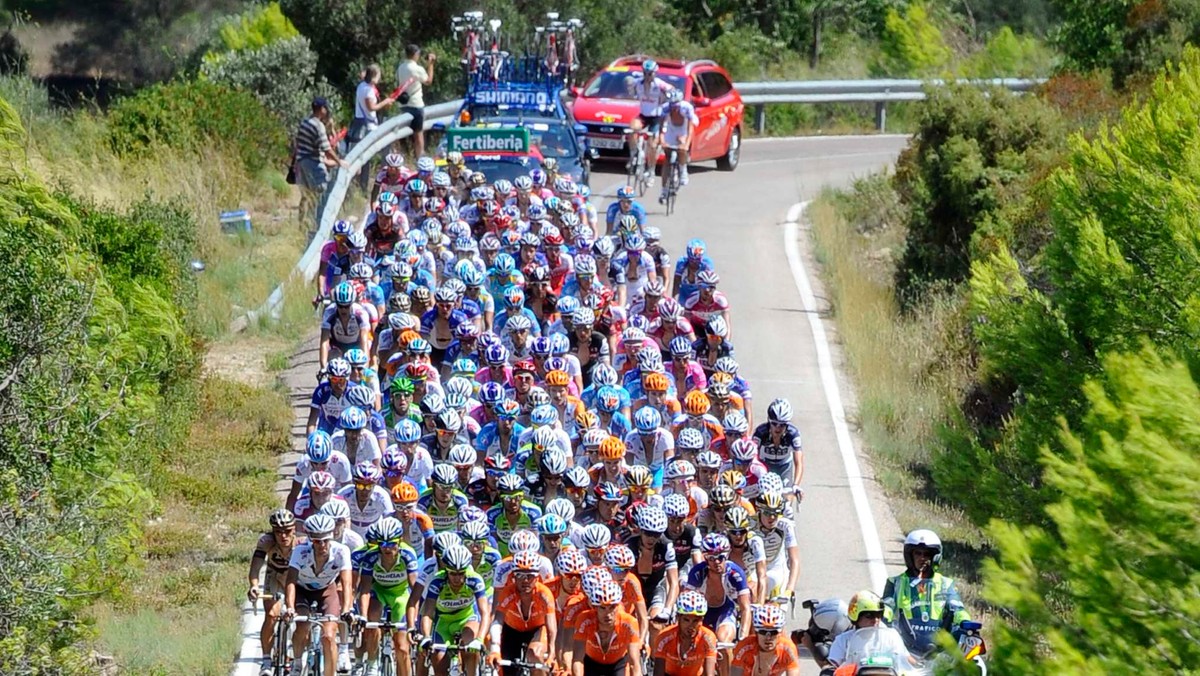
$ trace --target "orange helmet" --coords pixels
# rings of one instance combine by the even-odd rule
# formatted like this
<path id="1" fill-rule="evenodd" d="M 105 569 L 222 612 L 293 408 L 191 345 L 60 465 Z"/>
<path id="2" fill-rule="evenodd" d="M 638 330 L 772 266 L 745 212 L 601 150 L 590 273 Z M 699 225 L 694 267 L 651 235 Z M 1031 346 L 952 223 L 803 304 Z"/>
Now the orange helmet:
<path id="1" fill-rule="evenodd" d="M 546 374 L 546 384 L 549 386 L 553 386 L 564 387 L 568 385 L 570 378 L 566 372 L 562 370 L 552 370 Z"/>
<path id="2" fill-rule="evenodd" d="M 710 401 L 707 395 L 703 392 L 699 390 L 693 390 L 688 392 L 684 399 L 683 404 L 684 411 L 689 415 L 698 416 L 706 414 L 710 409 Z"/>
<path id="3" fill-rule="evenodd" d="M 619 460 L 624 458 L 626 454 L 626 448 L 624 443 L 618 438 L 614 436 L 608 436 L 600 445 L 598 454 L 601 460 Z"/>
<path id="4" fill-rule="evenodd" d="M 599 427 L 599 419 L 595 412 L 586 409 L 581 406 L 577 408 L 575 420 L 578 427 L 582 430 L 593 429 Z"/>
<path id="5" fill-rule="evenodd" d="M 396 503 L 415 503 L 419 497 L 418 492 L 414 485 L 407 481 L 403 481 L 392 487 L 391 492 L 392 499 Z"/>
<path id="6" fill-rule="evenodd" d="M 666 392 L 669 388 L 669 382 L 665 374 L 657 372 L 649 372 L 643 378 L 643 386 L 644 390 L 652 392 Z"/>
<path id="7" fill-rule="evenodd" d="M 420 333 L 412 329 L 407 329 L 400 334 L 398 344 L 400 348 L 406 351 L 412 341 L 421 337 Z"/>

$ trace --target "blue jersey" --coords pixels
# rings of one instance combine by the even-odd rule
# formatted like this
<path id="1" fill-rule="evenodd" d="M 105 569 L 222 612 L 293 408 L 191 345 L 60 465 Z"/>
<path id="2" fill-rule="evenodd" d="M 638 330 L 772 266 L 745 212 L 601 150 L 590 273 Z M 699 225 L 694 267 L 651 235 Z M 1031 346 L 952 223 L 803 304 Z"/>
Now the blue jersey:
<path id="1" fill-rule="evenodd" d="M 610 229 L 622 214 L 620 210 L 620 201 L 611 203 L 608 207 L 606 214 L 606 222 Z M 637 218 L 639 226 L 645 227 L 647 218 L 646 211 L 644 207 L 638 202 L 633 202 L 628 213 L 633 215 Z"/>
<path id="2" fill-rule="evenodd" d="M 598 390 L 604 386 L 593 383 L 583 389 L 580 394 L 580 398 L 586 408 L 589 409 L 595 408 Z M 627 408 L 631 406 L 632 399 L 628 390 L 621 384 L 610 386 L 618 392 L 620 400 L 620 408 Z"/>
<path id="3" fill-rule="evenodd" d="M 476 436 L 473 447 L 483 456 L 498 454 L 513 458 L 519 449 L 518 440 L 525 431 L 526 427 L 518 423 L 514 423 L 510 439 L 509 447 L 504 449 L 499 448 L 500 440 L 498 432 L 498 423 L 494 421 L 484 425 Z"/>
<path id="4" fill-rule="evenodd" d="M 318 411 L 318 429 L 331 434 L 339 429 L 338 421 L 342 410 L 348 405 L 344 398 L 349 388 L 344 389 L 340 396 L 334 394 L 332 385 L 326 380 L 320 384 L 314 389 L 311 399 L 310 406 Z"/>
<path id="5" fill-rule="evenodd" d="M 749 591 L 745 572 L 741 567 L 727 560 L 724 565 L 724 572 L 722 576 L 722 585 L 725 591 L 726 599 L 722 607 L 731 606 L 736 603 L 739 596 L 748 595 Z M 707 560 L 703 560 L 699 563 L 694 565 L 691 569 L 684 584 L 685 588 L 697 590 L 704 594 L 706 580 L 709 573 L 709 568 Z"/>

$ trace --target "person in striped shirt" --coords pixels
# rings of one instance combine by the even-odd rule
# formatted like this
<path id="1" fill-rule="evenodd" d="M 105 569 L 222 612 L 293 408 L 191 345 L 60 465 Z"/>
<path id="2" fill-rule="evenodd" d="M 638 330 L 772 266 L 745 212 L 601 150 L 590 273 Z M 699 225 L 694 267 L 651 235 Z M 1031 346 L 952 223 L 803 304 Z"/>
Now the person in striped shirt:
<path id="1" fill-rule="evenodd" d="M 306 213 L 305 204 L 315 203 L 314 221 L 323 209 L 330 177 L 329 167 L 347 167 L 345 161 L 340 158 L 330 142 L 327 126 L 331 116 L 328 101 L 322 97 L 315 97 L 312 102 L 312 115 L 301 122 L 296 132 L 294 142 L 294 165 L 299 185 L 305 193 L 302 200 L 301 215 Z"/>

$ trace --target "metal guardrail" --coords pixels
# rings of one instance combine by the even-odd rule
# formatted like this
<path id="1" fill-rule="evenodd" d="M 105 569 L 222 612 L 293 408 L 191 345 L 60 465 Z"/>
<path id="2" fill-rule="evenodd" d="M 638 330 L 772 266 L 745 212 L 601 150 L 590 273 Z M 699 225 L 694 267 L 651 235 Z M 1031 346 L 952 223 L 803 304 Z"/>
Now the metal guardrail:
<path id="1" fill-rule="evenodd" d="M 757 133 L 764 133 L 766 125 L 766 104 L 862 103 L 875 103 L 875 121 L 877 130 L 883 132 L 886 128 L 886 103 L 924 100 L 928 86 L 938 87 L 957 82 L 983 87 L 1002 87 L 1015 92 L 1025 92 L 1042 83 L 1045 79 L 998 78 L 992 79 L 949 81 L 945 80 L 885 79 L 851 80 L 773 81 L 735 82 L 734 86 L 741 95 L 744 104 L 754 108 L 754 126 Z"/>

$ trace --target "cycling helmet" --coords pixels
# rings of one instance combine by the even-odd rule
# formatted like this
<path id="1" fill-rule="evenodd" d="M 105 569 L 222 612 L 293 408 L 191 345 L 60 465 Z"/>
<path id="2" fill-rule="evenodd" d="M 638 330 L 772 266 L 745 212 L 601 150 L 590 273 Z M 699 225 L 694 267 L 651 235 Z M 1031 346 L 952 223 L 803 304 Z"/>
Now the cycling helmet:
<path id="1" fill-rule="evenodd" d="M 649 392 L 657 392 L 664 393 L 668 391 L 670 383 L 666 375 L 658 372 L 648 372 L 643 377 L 643 389 Z M 643 407 L 639 412 L 649 407 Z"/>
<path id="2" fill-rule="evenodd" d="M 691 357 L 693 353 L 692 343 L 684 336 L 677 336 L 669 342 L 669 351 L 673 357 Z"/>
<path id="3" fill-rule="evenodd" d="M 564 485 L 569 488 L 581 488 L 586 489 L 591 485 L 590 476 L 582 465 L 576 465 L 569 468 L 563 476 Z"/>
<path id="4" fill-rule="evenodd" d="M 873 613 L 880 613 L 884 612 L 884 606 L 882 600 L 877 594 L 870 590 L 862 590 L 854 595 L 849 602 L 847 609 L 847 615 L 851 622 L 857 622 L 862 612 Z"/>
<path id="5" fill-rule="evenodd" d="M 485 468 L 490 471 L 497 472 L 508 472 L 512 466 L 511 458 L 499 453 L 486 456 L 484 462 Z"/>
<path id="6" fill-rule="evenodd" d="M 398 443 L 414 443 L 419 441 L 421 437 L 421 429 L 419 424 L 410 418 L 404 418 L 397 423 L 394 428 L 395 437 Z"/>
<path id="7" fill-rule="evenodd" d="M 597 272 L 597 266 L 595 258 L 590 255 L 582 254 L 575 258 L 575 272 L 576 276 L 586 275 L 587 276 L 594 276 Z"/>
<path id="8" fill-rule="evenodd" d="M 609 546 L 604 555 L 605 565 L 615 572 L 622 572 L 633 568 L 636 564 L 636 560 L 632 551 L 628 546 L 621 544 Z"/>
<path id="9" fill-rule="evenodd" d="M 779 423 L 790 423 L 793 415 L 792 407 L 787 399 L 781 398 L 776 398 L 769 404 L 767 412 L 769 421 Z"/>
<path id="10" fill-rule="evenodd" d="M 580 535 L 580 543 L 584 548 L 591 549 L 602 549 L 607 547 L 611 540 L 611 533 L 608 527 L 603 524 L 594 523 L 584 527 Z"/>
<path id="11" fill-rule="evenodd" d="M 619 377 L 614 367 L 606 363 L 601 363 L 595 367 L 592 378 L 594 383 L 600 386 L 615 386 Z"/>
<path id="12" fill-rule="evenodd" d="M 636 525 L 640 530 L 657 535 L 664 533 L 667 529 L 667 515 L 661 508 L 651 505 L 647 505 L 636 511 L 634 520 Z"/>
<path id="13" fill-rule="evenodd" d="M 375 393 L 370 387 L 363 385 L 357 385 L 349 388 L 345 396 L 347 403 L 351 406 L 359 408 L 365 412 L 374 410 L 375 397 Z"/>
<path id="14" fill-rule="evenodd" d="M 500 419 L 509 420 L 515 419 L 521 412 L 521 406 L 515 400 L 509 399 L 505 399 L 497 405 L 495 412 L 496 416 Z"/>
<path id="15" fill-rule="evenodd" d="M 631 186 L 623 186 L 617 189 L 616 195 L 618 200 L 632 200 L 636 198 L 636 190 Z"/>
<path id="16" fill-rule="evenodd" d="M 511 536 L 509 543 L 509 551 L 516 552 L 526 551 L 535 552 L 539 550 L 541 545 L 538 535 L 534 531 L 526 529 L 516 530 Z"/>
<path id="17" fill-rule="evenodd" d="M 503 385 L 497 382 L 489 381 L 482 386 L 480 392 L 480 400 L 485 404 L 495 404 L 501 401 L 507 396 Z"/>
<path id="18" fill-rule="evenodd" d="M 683 402 L 683 409 L 686 414 L 694 416 L 701 416 L 707 414 L 710 408 L 710 402 L 706 394 L 699 390 L 691 390 L 685 396 Z"/>
<path id="19" fill-rule="evenodd" d="M 419 493 L 414 485 L 408 481 L 403 481 L 392 488 L 390 492 L 394 503 L 403 504 L 408 504 L 417 502 L 419 498 Z"/>
<path id="20" fill-rule="evenodd" d="M 627 472 L 625 477 L 627 486 L 645 489 L 650 487 L 653 482 L 653 475 L 646 465 L 632 465 Z"/>
<path id="21" fill-rule="evenodd" d="M 454 408 L 446 408 L 437 414 L 434 420 L 434 426 L 438 432 L 447 432 L 457 434 L 461 428 L 462 422 L 460 414 Z"/>
<path id="22" fill-rule="evenodd" d="M 462 540 L 458 534 L 452 531 L 444 531 L 434 535 L 432 542 L 432 546 L 436 557 L 442 559 L 449 550 L 454 547 L 462 545 Z"/>
<path id="23" fill-rule="evenodd" d="M 670 518 L 685 518 L 690 515 L 691 509 L 690 504 L 685 496 L 679 493 L 672 493 L 664 496 L 662 509 L 665 515 Z"/>
<path id="24" fill-rule="evenodd" d="M 626 453 L 626 446 L 620 439 L 614 436 L 609 436 L 601 442 L 599 450 L 599 458 L 602 460 L 619 460 L 624 458 Z"/>
<path id="25" fill-rule="evenodd" d="M 333 490 L 336 486 L 337 480 L 331 473 L 323 471 L 316 471 L 311 473 L 307 481 L 310 491 L 328 491 Z"/>
<path id="26" fill-rule="evenodd" d="M 512 559 L 512 567 L 513 571 L 521 573 L 533 573 L 538 571 L 541 561 L 541 556 L 534 551 L 521 551 L 513 554 Z"/>
<path id="27" fill-rule="evenodd" d="M 533 181 L 528 175 L 523 175 L 515 178 L 513 182 L 513 186 L 517 191 L 522 193 L 529 192 L 533 189 Z"/>
<path id="28" fill-rule="evenodd" d="M 447 395 L 455 395 L 468 396 L 473 393 L 474 386 L 471 381 L 463 377 L 456 376 L 449 379 L 443 386 Z"/>
<path id="29" fill-rule="evenodd" d="M 704 617 L 708 611 L 708 604 L 704 594 L 698 591 L 689 589 L 682 591 L 677 599 L 675 607 L 676 615 L 688 615 Z"/>
<path id="30" fill-rule="evenodd" d="M 507 322 L 505 326 L 505 330 L 510 333 L 522 331 L 529 331 L 532 327 L 532 322 L 526 314 L 514 314 Z M 505 302 L 511 302 L 507 298 Z M 519 305 L 518 301 L 515 305 Z"/>
<path id="31" fill-rule="evenodd" d="M 351 251 L 364 251 L 367 244 L 367 242 L 364 234 L 358 231 L 350 233 L 347 239 L 347 243 Z"/>
<path id="32" fill-rule="evenodd" d="M 367 425 L 367 414 L 361 409 L 354 406 L 349 406 L 341 412 L 339 419 L 339 426 L 344 430 L 362 430 Z"/>
<path id="33" fill-rule="evenodd" d="M 418 178 L 412 178 L 405 186 L 406 193 L 410 196 L 423 196 L 427 190 L 427 187 L 424 181 Z"/>
<path id="34" fill-rule="evenodd" d="M 714 466 L 719 468 L 720 464 L 720 457 L 715 452 L 707 451 L 717 458 L 717 465 L 707 465 L 702 462 L 700 457 L 706 453 L 702 451 L 705 445 L 705 440 L 703 435 L 700 431 L 693 428 L 684 428 L 679 431 L 676 440 L 676 448 L 680 450 L 688 450 L 699 454 L 697 457 L 697 464 L 702 467 Z"/>
<path id="35" fill-rule="evenodd" d="M 645 250 L 645 239 L 639 234 L 635 232 L 629 234 L 624 240 L 625 248 L 632 252 L 639 252 Z"/>
<path id="36" fill-rule="evenodd" d="M 737 502 L 737 497 L 736 493 L 732 487 L 723 483 L 719 483 L 712 488 L 709 492 L 709 501 L 711 506 L 718 508 L 727 509 L 733 506 Z"/>
<path id="37" fill-rule="evenodd" d="M 757 445 L 752 439 L 742 438 L 738 438 L 729 445 L 729 453 L 732 459 L 736 462 L 747 463 L 752 461 L 757 457 L 758 453 Z"/>
<path id="38" fill-rule="evenodd" d="M 751 616 L 753 628 L 757 631 L 764 630 L 780 630 L 784 627 L 785 621 L 785 617 L 782 610 L 778 605 L 768 603 L 753 606 Z"/>
<path id="39" fill-rule="evenodd" d="M 460 544 L 448 548 L 441 560 L 442 565 L 447 571 L 454 572 L 464 572 L 472 564 L 472 553 L 464 546 Z"/>
<path id="40" fill-rule="evenodd" d="M 597 499 L 601 501 L 616 502 L 622 502 L 624 499 L 624 494 L 620 486 L 612 482 L 602 482 L 595 489 Z"/>
<path id="41" fill-rule="evenodd" d="M 557 301 L 556 305 L 556 309 L 560 314 L 569 316 L 579 309 L 579 301 L 573 296 L 564 296 Z M 556 336 L 561 334 L 552 334 Z"/>
<path id="42" fill-rule="evenodd" d="M 722 338 L 728 337 L 728 326 L 722 315 L 714 315 L 707 320 L 706 327 L 707 331 L 712 335 Z"/>
<path id="43" fill-rule="evenodd" d="M 550 448 L 544 454 L 541 459 L 541 468 L 548 476 L 561 476 L 567 471 L 567 457 L 565 453 L 557 448 Z"/>
<path id="44" fill-rule="evenodd" d="M 724 528 L 728 530 L 739 530 L 746 531 L 751 528 L 751 522 L 749 513 L 744 507 L 738 506 L 732 506 L 726 513 L 724 517 Z"/>
<path id="45" fill-rule="evenodd" d="M 334 302 L 340 306 L 348 306 L 355 302 L 357 298 L 357 293 L 353 285 L 349 282 L 342 282 L 335 286 L 331 295 Z"/>
<path id="46" fill-rule="evenodd" d="M 738 494 L 745 489 L 747 482 L 745 475 L 741 472 L 737 470 L 730 469 L 722 472 L 718 478 L 718 483 L 726 485 L 730 487 Z"/>
<path id="47" fill-rule="evenodd" d="M 397 519 L 393 517 L 384 517 L 371 526 L 368 530 L 374 529 L 374 541 L 378 543 L 382 542 L 399 543 L 403 541 L 404 533 L 404 528 L 402 523 Z"/>
<path id="48" fill-rule="evenodd" d="M 428 156 L 420 156 L 417 161 L 416 166 L 419 173 L 430 173 L 434 172 L 436 168 L 436 164 L 433 158 Z"/>
<path id="49" fill-rule="evenodd" d="M 331 539 L 336 525 L 335 519 L 325 514 L 318 513 L 307 518 L 304 523 L 305 530 L 310 540 L 314 541 Z"/>
<path id="50" fill-rule="evenodd" d="M 489 365 L 496 366 L 502 365 L 507 362 L 509 355 L 509 351 L 502 345 L 498 344 L 494 344 L 487 347 L 485 353 L 485 360 Z"/>
<path id="51" fill-rule="evenodd" d="M 712 555 L 727 554 L 730 550 L 731 546 L 727 537 L 722 533 L 712 532 L 704 536 L 701 545 L 701 550 L 704 555 Z"/>
<path id="52" fill-rule="evenodd" d="M 369 483 L 374 484 L 379 482 L 382 478 L 382 472 L 376 465 L 370 462 L 364 461 L 356 464 L 353 469 L 353 481 L 360 483 Z"/>
<path id="53" fill-rule="evenodd" d="M 406 456 L 395 446 L 391 446 L 383 451 L 381 455 L 381 467 L 389 477 L 394 476 L 399 476 L 403 477 L 407 472 L 409 463 Z"/>
<path id="54" fill-rule="evenodd" d="M 559 369 L 555 369 L 549 371 L 546 375 L 546 385 L 554 387 L 566 387 L 570 381 L 570 376 L 566 371 Z"/>
<path id="55" fill-rule="evenodd" d="M 577 548 L 568 548 L 561 551 L 556 558 L 555 562 L 560 574 L 571 575 L 576 575 L 581 574 L 588 568 L 588 562 L 584 554 Z"/>
<path id="56" fill-rule="evenodd" d="M 539 336 L 533 340 L 530 346 L 531 353 L 537 356 L 548 356 L 550 353 L 550 340 L 548 336 L 542 335 L 544 336 Z"/>
<path id="57" fill-rule="evenodd" d="M 321 464 L 329 461 L 334 450 L 331 438 L 326 432 L 318 430 L 309 435 L 306 444 L 306 456 L 311 463 L 317 464 Z"/>
<path id="58" fill-rule="evenodd" d="M 672 298 L 663 298 L 657 305 L 658 312 L 661 318 L 664 323 L 673 323 L 678 321 L 682 316 L 683 308 L 677 301 Z"/>
<path id="59" fill-rule="evenodd" d="M 360 281 L 364 281 L 372 279 L 374 275 L 374 272 L 370 264 L 363 262 L 359 262 L 351 265 L 349 271 L 349 278 Z"/>
<path id="60" fill-rule="evenodd" d="M 447 463 L 439 463 L 435 465 L 431 474 L 431 480 L 434 485 L 452 486 L 457 483 L 457 473 L 453 466 Z"/>
<path id="61" fill-rule="evenodd" d="M 906 566 L 910 571 L 915 568 L 913 560 L 912 551 L 917 548 L 930 549 L 934 551 L 933 560 L 933 566 L 935 571 L 940 564 L 943 550 L 941 539 L 932 530 L 924 529 L 919 529 L 911 532 L 906 536 L 903 550 L 903 554 Z"/>
<path id="62" fill-rule="evenodd" d="M 648 59 L 643 62 L 642 67 L 643 71 L 650 74 L 657 72 L 658 68 L 658 64 L 654 60 Z"/>
<path id="63" fill-rule="evenodd" d="M 664 479 L 669 481 L 673 480 L 690 479 L 695 478 L 696 470 L 692 463 L 686 460 L 673 460 L 667 464 L 664 473 Z"/>
<path id="64" fill-rule="evenodd" d="M 353 231 L 353 227 L 347 220 L 337 220 L 332 227 L 331 234 L 334 237 L 348 237 Z"/>
<path id="65" fill-rule="evenodd" d="M 451 447 L 447 457 L 448 462 L 456 467 L 473 466 L 477 460 L 477 453 L 475 449 L 466 444 L 457 444 Z"/>
<path id="66" fill-rule="evenodd" d="M 269 517 L 269 524 L 272 529 L 284 529 L 294 527 L 295 523 L 295 515 L 289 510 L 281 508 L 274 511 Z"/>
<path id="67" fill-rule="evenodd" d="M 558 418 L 557 412 L 552 405 L 540 405 L 533 408 L 530 414 L 530 421 L 532 425 L 540 427 L 554 424 Z"/>
<path id="68" fill-rule="evenodd" d="M 782 494 L 784 490 L 784 486 L 782 478 L 777 474 L 773 472 L 767 472 L 759 478 L 758 484 L 762 493 L 772 492 Z"/>
<path id="69" fill-rule="evenodd" d="M 548 426 L 539 427 L 534 430 L 531 436 L 531 446 L 533 451 L 541 453 L 549 450 L 557 448 L 558 437 L 554 429 Z"/>
<path id="70" fill-rule="evenodd" d="M 569 525 L 574 519 L 576 512 L 574 505 L 567 498 L 555 498 L 547 503 L 545 507 L 545 511 L 547 515 L 553 514 L 559 517 Z"/>
<path id="71" fill-rule="evenodd" d="M 595 322 L 595 315 L 593 310 L 587 307 L 580 307 L 573 315 L 572 319 L 576 328 L 583 326 L 584 327 L 592 327 Z"/>
<path id="72" fill-rule="evenodd" d="M 783 514 L 785 507 L 784 500 L 779 492 L 763 490 L 755 501 L 758 508 L 757 513 L 760 517 L 766 515 L 772 515 L 777 516 Z"/>
<path id="73" fill-rule="evenodd" d="M 524 493 L 525 487 L 524 482 L 521 477 L 515 474 L 505 474 L 497 479 L 497 487 L 500 494 L 507 496 L 511 496 Z"/>
<path id="74" fill-rule="evenodd" d="M 432 345 L 425 338 L 416 338 L 409 343 L 408 352 L 413 355 L 427 355 L 432 353 Z"/>
<path id="75" fill-rule="evenodd" d="M 730 397 L 731 389 L 727 377 L 713 377 L 708 383 L 706 391 L 711 401 L 725 401 Z M 735 410 L 728 415 L 734 413 L 741 413 Z M 714 374 L 720 376 L 724 374 Z M 724 429 L 731 429 L 727 427 Z"/>
<path id="76" fill-rule="evenodd" d="M 649 434 L 654 432 L 662 425 L 662 418 L 660 412 L 656 409 L 649 406 L 643 406 L 634 415 L 634 424 L 639 432 Z"/>
<path id="77" fill-rule="evenodd" d="M 490 529 L 485 519 L 484 521 L 467 521 L 460 526 L 458 532 L 461 539 L 468 542 L 487 542 L 490 538 L 491 534 Z"/>
<path id="78" fill-rule="evenodd" d="M 487 525 L 488 521 L 487 514 L 484 510 L 474 505 L 468 505 L 459 511 L 458 519 L 458 523 L 460 527 L 465 524 L 475 522 L 482 523 Z"/>
<path id="79" fill-rule="evenodd" d="M 668 92 L 666 97 L 668 104 L 674 107 L 679 105 L 683 100 L 683 92 L 679 89 L 673 89 Z"/>
<path id="80" fill-rule="evenodd" d="M 350 511 L 348 503 L 343 500 L 330 500 L 321 507 L 318 513 L 327 515 L 333 518 L 337 521 L 350 518 Z"/>
<path id="81" fill-rule="evenodd" d="M 561 516 L 551 513 L 547 513 L 540 518 L 536 523 L 538 531 L 541 535 L 562 535 L 566 533 L 568 528 L 568 524 Z"/>

